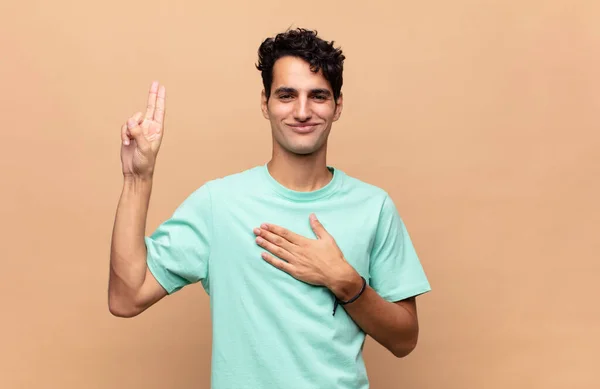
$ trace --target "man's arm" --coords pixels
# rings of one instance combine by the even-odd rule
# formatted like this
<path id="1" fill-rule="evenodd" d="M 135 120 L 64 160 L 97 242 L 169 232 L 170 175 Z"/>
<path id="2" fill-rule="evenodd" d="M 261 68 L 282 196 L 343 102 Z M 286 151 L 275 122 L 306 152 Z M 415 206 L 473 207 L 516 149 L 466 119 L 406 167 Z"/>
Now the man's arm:
<path id="1" fill-rule="evenodd" d="M 154 277 L 148 268 L 146 260 L 147 253 L 144 239 L 147 214 L 152 185 L 152 179 L 132 178 L 125 179 L 122 193 L 117 210 L 113 232 L 111 247 L 108 298 L 109 309 L 112 314 L 119 317 L 132 317 L 139 314 L 164 297 L 167 293 Z"/>
<path id="2" fill-rule="evenodd" d="M 369 272 L 369 283 L 362 295 L 352 302 L 344 305 L 344 309 L 363 330 L 398 357 L 406 356 L 416 347 L 419 335 L 416 297 L 431 290 L 429 284 L 407 230 L 391 198 L 387 195 L 382 203 L 370 255 Z M 360 291 L 362 284 L 360 276 L 349 264 L 340 262 L 340 270 L 331 274 L 329 283 L 331 291 L 342 301 L 349 301 Z"/>
<path id="3" fill-rule="evenodd" d="M 416 296 L 396 302 L 389 302 L 383 298 L 374 290 L 366 284 L 365 290 L 356 300 L 343 306 L 346 311 L 361 329 L 399 358 L 404 357 L 411 353 L 417 345 L 419 329 L 417 311 Z M 333 294 L 343 301 L 347 301 L 354 297 L 360 290 L 362 286 L 362 280 L 357 272 L 349 265 L 345 275 L 333 282 L 330 288 Z"/>
<path id="4" fill-rule="evenodd" d="M 116 213 L 111 244 L 108 295 L 109 311 L 116 316 L 125 317 L 135 316 L 165 296 L 166 292 L 159 284 L 149 270 L 146 261 L 145 227 L 152 185 L 152 180 L 157 154 L 159 150 L 164 131 L 165 102 L 166 92 L 165 87 L 154 81 L 150 87 L 145 116 L 140 111 L 130 118 L 121 128 L 121 157 L 124 185 Z"/>
<path id="5" fill-rule="evenodd" d="M 398 357 L 406 356 L 416 347 L 418 336 L 418 322 L 415 296 L 429 289 L 406 232 L 397 215 L 393 211 L 393 207 L 389 206 L 392 212 L 387 213 L 395 224 L 383 223 L 378 227 L 379 232 L 372 255 L 371 286 L 366 286 L 361 296 L 351 303 L 343 305 L 346 311 L 363 331 L 368 334 Z M 271 253 L 263 253 L 262 258 L 277 268 L 304 282 L 327 287 L 339 300 L 348 301 L 358 293 L 362 286 L 362 280 L 357 272 L 345 259 L 334 238 L 325 229 L 313 213 L 310 217 L 310 224 L 318 239 L 308 239 L 278 225 L 266 224 L 254 229 L 257 244 Z M 409 289 L 398 280 L 403 278 L 415 281 L 420 287 Z M 401 295 L 410 296 L 394 303 L 387 301 Z M 377 290 L 385 292 L 386 299 Z M 275 254 L 279 259 L 270 254 Z"/>

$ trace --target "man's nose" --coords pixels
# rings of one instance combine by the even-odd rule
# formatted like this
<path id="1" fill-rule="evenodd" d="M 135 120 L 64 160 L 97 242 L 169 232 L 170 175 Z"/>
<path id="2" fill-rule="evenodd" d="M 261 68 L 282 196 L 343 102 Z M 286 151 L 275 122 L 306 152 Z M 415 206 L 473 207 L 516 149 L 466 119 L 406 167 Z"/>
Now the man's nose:
<path id="1" fill-rule="evenodd" d="M 302 122 L 310 119 L 312 115 L 311 113 L 309 101 L 306 97 L 301 97 L 297 99 L 294 111 L 294 115 L 295 119 Z"/>

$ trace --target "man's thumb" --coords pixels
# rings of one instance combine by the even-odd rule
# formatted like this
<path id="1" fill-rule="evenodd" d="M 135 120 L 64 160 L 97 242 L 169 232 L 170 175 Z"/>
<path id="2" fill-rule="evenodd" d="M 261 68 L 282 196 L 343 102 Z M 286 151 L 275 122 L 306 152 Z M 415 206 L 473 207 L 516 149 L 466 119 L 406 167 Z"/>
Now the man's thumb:
<path id="1" fill-rule="evenodd" d="M 309 217 L 310 221 L 311 227 L 315 234 L 319 239 L 323 239 L 329 235 L 314 213 L 311 213 Z"/>

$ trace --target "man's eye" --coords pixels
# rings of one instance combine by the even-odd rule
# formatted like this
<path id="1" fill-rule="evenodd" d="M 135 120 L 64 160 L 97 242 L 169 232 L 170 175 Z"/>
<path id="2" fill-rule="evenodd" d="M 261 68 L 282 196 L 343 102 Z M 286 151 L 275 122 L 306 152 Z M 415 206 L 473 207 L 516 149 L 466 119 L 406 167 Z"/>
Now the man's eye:
<path id="1" fill-rule="evenodd" d="M 315 97 L 314 95 L 315 99 L 320 100 L 325 100 L 326 98 L 326 96 L 322 95 L 315 95 Z"/>
<path id="2" fill-rule="evenodd" d="M 285 95 L 280 95 L 279 98 L 282 99 L 288 99 L 292 97 L 291 95 L 287 94 Z"/>

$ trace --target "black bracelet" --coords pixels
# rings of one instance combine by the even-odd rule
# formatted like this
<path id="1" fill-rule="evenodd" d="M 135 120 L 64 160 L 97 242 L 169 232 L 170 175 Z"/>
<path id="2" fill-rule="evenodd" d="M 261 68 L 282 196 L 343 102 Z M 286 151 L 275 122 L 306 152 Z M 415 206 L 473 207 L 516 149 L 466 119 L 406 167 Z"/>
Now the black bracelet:
<path id="1" fill-rule="evenodd" d="M 346 301 L 339 300 L 335 295 L 334 297 L 335 301 L 334 302 L 333 314 L 334 316 L 338 305 L 345 305 L 353 302 L 359 298 L 362 294 L 366 288 L 366 282 L 365 278 L 361 276 L 363 283 L 360 291 L 353 297 L 350 300 Z"/>

